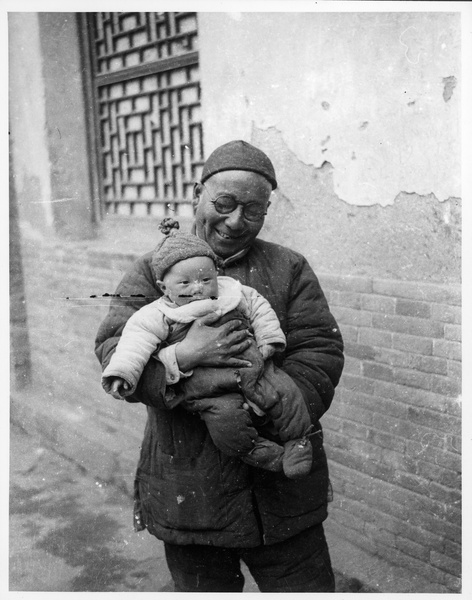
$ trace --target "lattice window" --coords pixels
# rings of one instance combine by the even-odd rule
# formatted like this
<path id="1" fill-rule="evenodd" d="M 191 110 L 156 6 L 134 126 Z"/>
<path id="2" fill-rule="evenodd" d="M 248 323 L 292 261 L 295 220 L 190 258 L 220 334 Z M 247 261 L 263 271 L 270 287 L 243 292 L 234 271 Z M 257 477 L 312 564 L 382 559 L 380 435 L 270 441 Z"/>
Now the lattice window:
<path id="1" fill-rule="evenodd" d="M 181 213 L 183 206 L 189 207 L 192 198 L 193 184 L 199 177 L 203 161 L 203 154 L 199 75 L 197 19 L 196 13 L 167 13 L 89 13 L 87 18 L 90 39 L 96 112 L 95 118 L 99 160 L 99 173 L 102 203 L 106 214 L 157 215 Z"/>

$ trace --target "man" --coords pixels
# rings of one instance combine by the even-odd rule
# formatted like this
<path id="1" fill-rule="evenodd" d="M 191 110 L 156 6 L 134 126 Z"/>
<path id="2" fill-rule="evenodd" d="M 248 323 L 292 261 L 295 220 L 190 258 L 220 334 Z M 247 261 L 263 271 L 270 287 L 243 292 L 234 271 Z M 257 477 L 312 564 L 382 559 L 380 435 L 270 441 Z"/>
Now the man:
<path id="1" fill-rule="evenodd" d="M 208 319 L 195 321 L 183 342 L 163 350 L 162 361 L 152 358 L 145 369 L 134 395 L 126 400 L 147 404 L 148 417 L 135 484 L 135 516 L 137 528 L 145 528 L 165 543 L 166 558 L 177 592 L 196 591 L 242 592 L 244 581 L 240 568 L 240 559 L 245 562 L 262 592 L 334 592 L 334 579 L 322 524 L 327 515 L 328 471 L 319 419 L 329 407 L 343 368 L 343 345 L 341 336 L 315 275 L 303 256 L 284 247 L 257 239 L 277 183 L 272 163 L 266 154 L 239 139 L 219 147 L 208 158 L 194 193 L 196 202 L 194 232 L 208 243 L 222 260 L 220 275 L 229 275 L 254 288 L 267 298 L 276 312 L 287 339 L 287 350 L 274 356 L 274 362 L 290 376 L 302 392 L 314 426 L 310 439 L 313 449 L 313 467 L 308 476 L 291 481 L 282 474 L 249 467 L 237 458 L 225 456 L 214 446 L 202 420 L 178 406 L 169 410 L 165 403 L 166 375 L 164 364 L 177 364 L 182 386 L 196 367 L 245 366 L 238 356 L 249 344 L 247 331 L 239 329 L 240 321 L 233 320 L 221 325 Z M 143 304 L 131 302 L 125 306 L 115 299 L 97 335 L 96 353 L 104 368 L 108 364 L 127 318 Z M 160 294 L 153 280 L 149 253 L 138 260 L 118 286 L 116 293 L 125 296 L 143 294 L 148 302 Z"/>

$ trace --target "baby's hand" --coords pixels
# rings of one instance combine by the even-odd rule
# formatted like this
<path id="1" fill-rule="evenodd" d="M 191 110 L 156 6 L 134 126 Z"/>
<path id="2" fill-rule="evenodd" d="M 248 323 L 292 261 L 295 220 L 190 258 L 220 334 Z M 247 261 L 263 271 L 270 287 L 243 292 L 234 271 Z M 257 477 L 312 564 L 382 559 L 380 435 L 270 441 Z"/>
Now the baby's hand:
<path id="1" fill-rule="evenodd" d="M 109 392 L 115 399 L 122 400 L 126 394 L 126 393 L 130 388 L 129 384 L 123 379 L 119 377 L 114 377 L 111 381 Z"/>
<path id="2" fill-rule="evenodd" d="M 271 344 L 263 344 L 258 348 L 264 360 L 264 361 L 271 357 L 274 354 L 275 350 L 274 346 Z"/>

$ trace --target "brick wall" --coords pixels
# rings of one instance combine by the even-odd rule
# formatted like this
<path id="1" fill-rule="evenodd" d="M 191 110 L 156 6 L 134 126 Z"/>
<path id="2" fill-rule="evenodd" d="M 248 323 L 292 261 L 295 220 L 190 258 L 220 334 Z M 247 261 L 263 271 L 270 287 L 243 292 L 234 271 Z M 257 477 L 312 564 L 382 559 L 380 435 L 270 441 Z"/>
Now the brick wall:
<path id="1" fill-rule="evenodd" d="M 401 580 L 410 582 L 409 591 L 425 591 L 424 582 L 429 582 L 429 591 L 458 591 L 460 583 L 460 357 L 460 291 L 458 287 L 357 277 L 319 276 L 346 343 L 346 368 L 330 411 L 323 418 L 334 496 L 327 525 L 328 534 L 345 541 L 347 546 L 376 560 L 381 559 L 382 571 L 370 576 L 369 585 L 382 592 L 401 591 Z M 12 390 L 12 417 L 27 429 L 34 429 L 51 446 L 72 457 L 99 478 L 109 480 L 131 492 L 145 418 L 144 406 L 117 402 L 103 392 L 100 385 L 100 368 L 93 352 L 94 335 L 107 310 L 107 301 L 89 297 L 112 291 L 136 255 L 111 251 L 109 240 L 70 242 L 42 239 L 25 231 L 23 248 L 26 295 L 34 386 L 27 391 Z M 383 576 L 388 564 L 403 570 L 388 585 Z M 369 568 L 349 574 L 361 579 Z"/>
<path id="2" fill-rule="evenodd" d="M 460 287 L 356 277 L 321 276 L 321 282 L 345 339 L 346 366 L 331 409 L 323 418 L 335 500 L 330 507 L 330 528 L 370 553 L 421 575 L 429 581 L 454 591 L 460 588 L 461 560 L 461 513 L 460 509 L 461 435 L 460 387 L 461 383 L 461 328 Z"/>

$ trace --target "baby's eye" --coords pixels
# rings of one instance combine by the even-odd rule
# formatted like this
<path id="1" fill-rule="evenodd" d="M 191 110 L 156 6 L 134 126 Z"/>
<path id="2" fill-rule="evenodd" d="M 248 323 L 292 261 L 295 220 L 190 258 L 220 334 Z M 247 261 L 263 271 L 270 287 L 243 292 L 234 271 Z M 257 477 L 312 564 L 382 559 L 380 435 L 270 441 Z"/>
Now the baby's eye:
<path id="1" fill-rule="evenodd" d="M 203 281 L 204 282 L 206 283 L 211 281 L 211 278 L 204 278 Z"/>
<path id="2" fill-rule="evenodd" d="M 189 283 L 189 281 L 185 280 L 180 282 L 182 286 L 183 285 L 188 285 Z"/>

